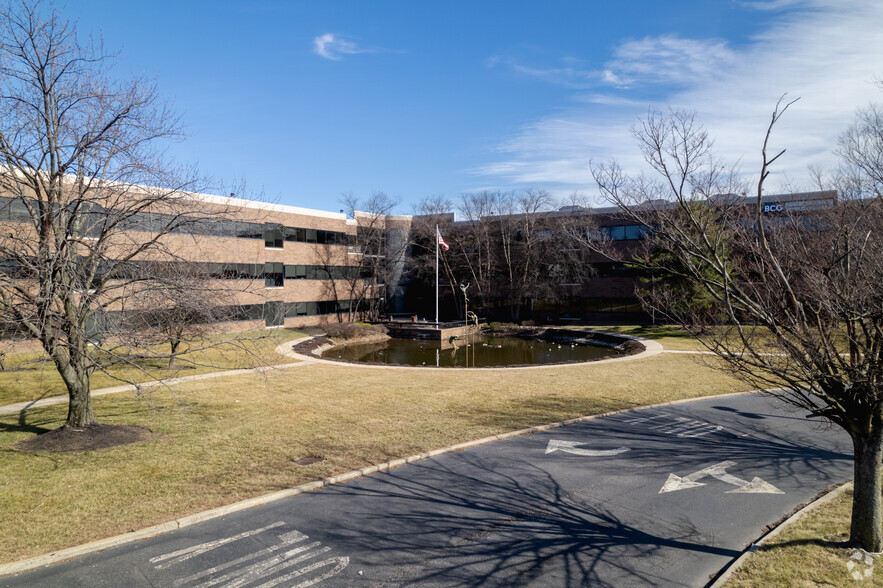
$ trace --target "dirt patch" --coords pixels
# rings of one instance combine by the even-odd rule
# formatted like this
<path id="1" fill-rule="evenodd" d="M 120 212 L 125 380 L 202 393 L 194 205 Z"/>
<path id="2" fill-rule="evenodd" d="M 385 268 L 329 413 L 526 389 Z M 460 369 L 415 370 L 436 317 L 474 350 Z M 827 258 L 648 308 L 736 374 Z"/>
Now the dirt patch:
<path id="1" fill-rule="evenodd" d="M 303 342 L 292 344 L 292 350 L 297 353 L 305 355 L 312 355 L 317 348 L 324 346 L 333 345 L 336 343 L 329 338 L 322 336 L 314 336 L 314 337 Z"/>
<path id="2" fill-rule="evenodd" d="M 315 353 L 319 348 L 330 346 L 339 347 L 343 346 L 361 344 L 381 342 L 390 339 L 389 335 L 382 333 L 374 333 L 362 337 L 346 340 L 329 338 L 324 336 L 318 336 L 301 343 L 296 343 L 292 346 L 292 350 L 297 353 L 305 355 L 314 355 L 321 356 L 321 353 Z M 351 362 L 354 363 L 364 363 L 362 362 Z M 326 357 L 323 359 L 331 359 Z"/>
<path id="3" fill-rule="evenodd" d="M 20 451 L 30 453 L 47 453 L 91 451 L 139 442 L 158 437 L 159 435 L 144 427 L 120 425 L 97 424 L 82 428 L 76 428 L 65 426 L 37 435 L 15 444 L 15 448 Z"/>

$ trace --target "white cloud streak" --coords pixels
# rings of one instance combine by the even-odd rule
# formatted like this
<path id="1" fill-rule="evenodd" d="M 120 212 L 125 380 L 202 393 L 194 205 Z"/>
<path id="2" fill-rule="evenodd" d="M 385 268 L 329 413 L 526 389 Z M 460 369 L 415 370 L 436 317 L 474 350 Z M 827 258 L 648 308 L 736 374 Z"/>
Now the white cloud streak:
<path id="1" fill-rule="evenodd" d="M 871 83 L 883 75 L 880 57 L 883 52 L 883 3 L 854 0 L 797 2 L 790 0 L 750 4 L 770 13 L 769 26 L 756 34 L 746 46 L 734 48 L 722 40 L 687 39 L 667 34 L 622 43 L 598 71 L 550 68 L 544 76 L 530 71 L 524 73 L 552 83 L 592 91 L 574 95 L 576 106 L 529 123 L 496 147 L 497 159 L 472 171 L 486 183 L 495 180 L 505 187 L 543 187 L 563 195 L 575 190 L 594 191 L 587 162 L 615 157 L 629 172 L 643 168 L 630 129 L 649 109 L 673 107 L 695 110 L 716 140 L 716 151 L 730 162 L 740 161 L 744 173 L 755 173 L 759 165 L 761 141 L 776 101 L 783 93 L 800 98 L 775 129 L 772 149 L 789 149 L 779 161 L 771 179 L 798 185 L 809 183 L 805 167 L 811 163 L 830 168 L 837 164 L 833 153 L 838 137 L 852 121 L 856 109 L 873 101 L 883 102 L 883 94 Z M 660 97 L 651 102 L 640 98 L 649 92 Z"/>
<path id="2" fill-rule="evenodd" d="M 330 60 L 339 60 L 348 55 L 368 53 L 377 53 L 378 49 L 364 48 L 359 46 L 354 42 L 333 33 L 327 33 L 322 35 L 315 37 L 313 43 L 313 52 L 321 57 Z"/>

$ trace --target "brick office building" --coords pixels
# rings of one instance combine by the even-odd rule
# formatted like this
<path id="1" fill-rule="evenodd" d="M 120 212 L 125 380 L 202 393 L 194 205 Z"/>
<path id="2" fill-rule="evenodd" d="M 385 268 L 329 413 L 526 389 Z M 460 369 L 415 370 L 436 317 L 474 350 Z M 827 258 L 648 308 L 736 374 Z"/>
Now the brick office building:
<path id="1" fill-rule="evenodd" d="M 235 294 L 235 312 L 230 316 L 232 329 L 313 325 L 350 317 L 349 310 L 357 305 L 363 311 L 372 306 L 381 310 L 431 316 L 433 310 L 432 285 L 408 272 L 417 250 L 410 248 L 415 217 L 404 215 L 384 218 L 382 245 L 372 251 L 358 245 L 359 226 L 371 226 L 373 216 L 358 212 L 355 219 L 347 219 L 345 214 L 192 193 L 184 198 L 201 221 L 161 238 L 173 258 L 147 260 L 156 263 L 188 263 L 200 266 L 202 276 L 220 281 Z M 634 293 L 639 276 L 625 264 L 608 260 L 584 251 L 580 260 L 594 270 L 576 282 L 563 281 L 546 289 L 555 295 L 529 298 L 522 318 L 540 320 L 635 320 L 642 312 Z M 556 234 L 563 222 L 579 218 L 589 219 L 597 237 L 618 243 L 626 250 L 649 234 L 650 228 L 622 222 L 622 217 L 612 208 L 582 209 L 569 208 L 543 213 L 544 239 L 564 243 Z M 771 196 L 764 199 L 764 213 L 771 215 L 829 207 L 837 201 L 836 191 Z M 0 223 L 13 227 L 28 217 L 20 199 L 0 198 Z M 364 269 L 366 257 L 383 257 L 391 255 L 382 283 Z M 140 223 L 133 223 L 127 232 L 135 242 L 140 231 L 150 231 L 150 214 Z M 753 199 L 728 197 L 727 205 L 748 206 Z M 450 222 L 445 234 L 465 228 L 466 222 Z M 443 312 L 449 318 L 457 318 L 454 306 Z M 126 310 L 124 301 L 119 307 L 109 309 L 112 313 Z M 499 216 L 476 221 L 500 222 Z M 361 287 L 357 297 L 353 295 L 355 283 Z M 468 274 L 454 278 L 469 281 Z M 451 255 L 466 254 L 452 250 Z"/>

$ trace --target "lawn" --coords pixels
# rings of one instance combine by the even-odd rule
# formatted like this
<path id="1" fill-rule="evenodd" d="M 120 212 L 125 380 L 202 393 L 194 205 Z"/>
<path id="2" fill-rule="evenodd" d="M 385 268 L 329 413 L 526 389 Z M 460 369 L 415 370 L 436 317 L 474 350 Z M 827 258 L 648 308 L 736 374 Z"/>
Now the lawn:
<path id="1" fill-rule="evenodd" d="M 650 339 L 657 341 L 663 345 L 665 349 L 672 350 L 699 351 L 706 351 L 705 347 L 691 335 L 680 327 L 669 325 L 639 326 L 635 325 L 613 325 L 611 326 L 590 326 L 589 329 L 609 332 Z"/>
<path id="2" fill-rule="evenodd" d="M 13 443 L 62 424 L 66 408 L 58 405 L 0 418 L 0 508 L 4 523 L 4 539 L 0 544 L 0 561 L 6 562 L 121 533 L 350 470 L 465 441 L 573 417 L 670 400 L 745 390 L 747 386 L 684 355 L 665 354 L 637 361 L 573 365 L 526 370 L 426 370 L 417 377 L 414 371 L 313 364 L 260 374 L 241 375 L 154 389 L 140 398 L 129 392 L 95 398 L 95 413 L 100 422 L 148 426 L 160 437 L 133 445 L 77 454 L 25 454 L 13 450 Z M 324 458 L 323 462 L 302 467 L 294 462 L 309 455 Z"/>
<path id="3" fill-rule="evenodd" d="M 139 382 L 200 374 L 221 370 L 251 367 L 268 363 L 272 364 L 287 363 L 295 360 L 274 354 L 274 348 L 282 342 L 303 336 L 295 331 L 279 329 L 243 333 L 237 334 L 239 340 L 223 343 L 198 351 L 182 354 L 173 369 L 168 369 L 167 360 L 155 359 L 141 359 L 127 365 L 117 365 L 108 369 L 106 373 L 99 371 L 92 374 L 91 385 L 93 390 L 133 382 Z M 8 354 L 5 358 L 7 369 L 0 372 L 0 405 L 31 401 L 43 398 L 67 393 L 65 386 L 51 361 L 41 352 L 30 351 Z M 216 335 L 209 341 L 215 343 L 229 339 L 231 335 Z M 205 343 L 196 341 L 194 347 Z"/>

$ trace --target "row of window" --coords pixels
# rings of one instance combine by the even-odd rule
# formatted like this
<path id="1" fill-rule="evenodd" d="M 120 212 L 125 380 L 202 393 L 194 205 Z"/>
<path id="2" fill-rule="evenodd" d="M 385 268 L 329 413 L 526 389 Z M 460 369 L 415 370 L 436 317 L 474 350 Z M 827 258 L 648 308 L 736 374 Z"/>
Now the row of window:
<path id="1" fill-rule="evenodd" d="M 360 269 L 356 266 L 287 265 L 280 262 L 268 262 L 264 264 L 223 263 L 207 263 L 205 270 L 209 277 L 221 279 L 265 279 L 267 287 L 280 287 L 284 285 L 284 280 L 339 280 L 356 279 Z"/>
<path id="2" fill-rule="evenodd" d="M 241 305 L 233 307 L 218 307 L 216 313 L 207 313 L 206 316 L 212 316 L 225 317 L 221 320 L 246 321 L 263 320 L 266 326 L 283 326 L 285 318 L 313 316 L 335 314 L 339 312 L 347 312 L 353 304 L 351 300 L 337 301 L 326 301 L 284 302 L 272 301 L 256 304 Z M 119 324 L 129 316 L 129 312 L 108 311 L 93 316 L 85 327 L 86 335 L 91 339 L 102 339 L 104 333 L 111 331 L 113 326 Z M 7 328 L 3 333 L 20 335 Z"/>
<path id="3" fill-rule="evenodd" d="M 175 270 L 182 279 L 190 275 L 194 279 L 205 277 L 220 279 L 237 279 L 256 280 L 265 279 L 265 287 L 282 287 L 285 280 L 350 280 L 359 278 L 360 267 L 353 266 L 286 265 L 282 263 L 272 262 L 261 264 L 237 263 L 188 263 L 184 262 L 179 270 Z M 166 270 L 178 262 L 130 261 L 113 269 L 113 278 L 124 279 L 166 275 L 170 278 L 173 274 Z M 19 261 L 12 259 L 0 259 L 0 274 L 20 279 L 26 279 L 29 275 L 30 268 L 20 266 Z M 99 280 L 108 274 L 109 270 L 101 267 L 108 266 L 112 262 L 103 260 L 94 279 Z M 155 265 L 165 267 L 151 267 Z"/>
<path id="4" fill-rule="evenodd" d="M 359 266 L 338 266 L 286 265 L 275 262 L 269 262 L 265 264 L 264 273 L 265 287 L 284 287 L 284 280 L 297 280 L 301 279 L 310 280 L 350 280 L 359 278 Z"/>
<path id="5" fill-rule="evenodd" d="M 142 212 L 118 222 L 119 228 L 123 230 L 150 232 L 166 232 L 210 236 L 252 239 L 264 239 L 267 247 L 282 248 L 284 241 L 334 245 L 348 245 L 348 235 L 344 232 L 284 226 L 276 223 L 256 223 L 209 217 L 192 217 L 159 213 Z M 80 206 L 90 208 L 87 215 L 80 215 L 82 225 L 76 229 L 84 237 L 99 237 L 107 212 L 101 206 L 85 203 Z M 0 197 L 0 222 L 26 222 L 31 219 L 24 202 L 18 198 Z"/>
<path id="6" fill-rule="evenodd" d="M 355 301 L 347 300 L 340 301 L 332 300 L 320 301 L 287 302 L 279 301 L 270 301 L 260 304 L 246 305 L 237 310 L 236 316 L 241 320 L 264 320 L 266 326 L 283 326 L 285 318 L 289 318 L 324 315 L 348 312 L 353 305 Z"/>
<path id="7" fill-rule="evenodd" d="M 591 236 L 594 240 L 605 241 L 641 240 L 651 236 L 651 229 L 645 225 L 619 225 L 600 227 L 591 231 Z"/>
<path id="8" fill-rule="evenodd" d="M 350 242 L 347 233 L 317 229 L 311 229 L 285 226 L 273 223 L 266 223 L 263 228 L 263 234 L 266 248 L 282 248 L 285 241 L 333 245 L 346 245 Z"/>

